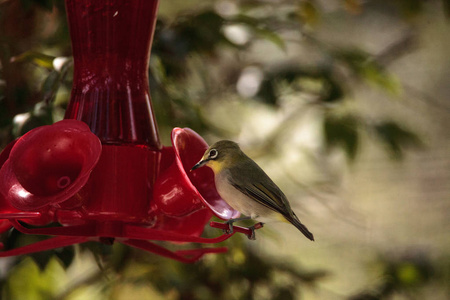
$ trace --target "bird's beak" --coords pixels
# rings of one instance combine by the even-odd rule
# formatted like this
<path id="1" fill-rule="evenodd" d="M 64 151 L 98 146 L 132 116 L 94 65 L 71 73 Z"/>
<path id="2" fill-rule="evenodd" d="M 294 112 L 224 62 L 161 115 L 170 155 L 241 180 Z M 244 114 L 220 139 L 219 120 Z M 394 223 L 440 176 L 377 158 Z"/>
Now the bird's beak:
<path id="1" fill-rule="evenodd" d="M 201 160 L 196 164 L 192 167 L 190 171 L 192 171 L 203 166 L 207 163 L 208 159 L 203 160 L 203 159 Z"/>

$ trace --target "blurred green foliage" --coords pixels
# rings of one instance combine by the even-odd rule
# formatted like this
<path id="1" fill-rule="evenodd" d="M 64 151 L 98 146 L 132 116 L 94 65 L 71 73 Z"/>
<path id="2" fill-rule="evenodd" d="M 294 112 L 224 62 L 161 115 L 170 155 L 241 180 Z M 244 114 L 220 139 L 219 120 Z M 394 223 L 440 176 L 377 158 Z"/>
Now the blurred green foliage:
<path id="1" fill-rule="evenodd" d="M 406 147 L 422 145 L 419 136 L 395 120 L 372 120 L 351 107 L 352 92 L 361 81 L 396 97 L 400 97 L 402 88 L 397 80 L 374 55 L 360 49 L 327 44 L 315 35 L 314 28 L 326 15 L 318 1 L 261 1 L 243 0 L 234 2 L 208 1 L 170 18 L 160 18 L 157 23 L 150 64 L 149 77 L 154 109 L 161 132 L 166 133 L 176 126 L 189 127 L 201 133 L 213 133 L 219 136 L 228 134 L 208 117 L 204 107 L 220 105 L 224 95 L 233 95 L 242 101 L 257 101 L 277 111 L 287 93 L 294 94 L 297 100 L 319 109 L 324 113 L 322 134 L 325 142 L 325 149 L 343 151 L 351 161 L 357 158 L 362 137 L 366 134 L 383 144 L 393 158 L 401 158 Z M 311 271 L 299 270 L 284 262 L 267 258 L 236 236 L 228 245 L 231 251 L 225 255 L 210 256 L 194 265 L 185 265 L 117 245 L 112 246 L 87 244 L 76 249 L 80 252 L 89 251 L 97 257 L 99 272 L 66 290 L 59 283 L 65 277 L 63 269 L 71 265 L 75 252 L 73 247 L 32 255 L 33 260 L 26 258 L 15 258 L 2 280 L 2 296 L 6 299 L 67 299 L 82 286 L 102 283 L 99 294 L 113 299 L 119 285 L 149 286 L 166 299 L 299 299 L 303 288 L 314 287 L 327 273 L 321 270 Z M 62 118 L 70 96 L 72 66 L 70 44 L 63 1 L 41 0 L 0 0 L 0 149 L 32 128 L 52 123 Z M 431 276 L 430 264 L 407 260 L 386 261 L 386 281 L 380 285 L 375 293 L 360 293 L 351 299 L 382 299 L 389 294 L 426 281 Z M 371 1 L 346 0 L 338 2 L 350 16 L 381 5 L 407 21 L 421 13 L 424 4 L 421 0 Z M 286 51 L 289 43 L 308 44 L 320 58 L 318 63 L 305 64 L 287 59 L 274 62 L 254 53 L 273 45 L 281 52 Z M 237 89 L 238 82 L 247 67 L 255 67 L 261 72 L 257 88 L 252 94 L 241 94 Z M 13 231 L 9 234 L 7 248 L 31 242 L 33 238 Z M 291 41 L 284 34 L 290 31 L 301 32 L 303 39 Z M 226 30 L 233 26 L 244 37 L 238 40 Z M 444 1 L 445 8 L 449 10 L 448 1 Z"/>
<path id="2" fill-rule="evenodd" d="M 396 294 L 405 296 L 409 299 L 421 299 L 420 288 L 433 279 L 443 280 L 445 277 L 438 273 L 448 266 L 441 265 L 437 269 L 430 258 L 424 253 L 413 248 L 410 252 L 397 254 L 387 254 L 381 257 L 378 262 L 382 269 L 382 279 L 380 283 L 369 291 L 359 293 L 350 297 L 349 300 L 375 300 L 388 299 Z M 445 258 L 441 260 L 446 261 Z"/>

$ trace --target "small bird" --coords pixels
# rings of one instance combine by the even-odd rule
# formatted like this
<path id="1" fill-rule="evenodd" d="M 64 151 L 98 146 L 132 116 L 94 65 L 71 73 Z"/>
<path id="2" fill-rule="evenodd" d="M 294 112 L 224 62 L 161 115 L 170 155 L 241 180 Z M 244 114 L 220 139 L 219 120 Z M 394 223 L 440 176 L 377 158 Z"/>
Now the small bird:
<path id="1" fill-rule="evenodd" d="M 215 177 L 215 182 L 218 193 L 232 208 L 238 211 L 246 217 L 232 219 L 226 222 L 230 226 L 229 233 L 233 233 L 233 223 L 237 221 L 248 219 L 260 220 L 263 222 L 270 220 L 279 220 L 291 223 L 298 229 L 309 239 L 314 241 L 313 235 L 300 221 L 292 210 L 286 197 L 280 189 L 258 165 L 242 151 L 237 143 L 227 140 L 223 140 L 217 142 L 207 149 L 200 161 L 192 167 L 191 171 L 204 166 L 208 166 L 213 170 Z M 255 240 L 255 226 L 251 226 L 252 234 L 249 238 Z"/>

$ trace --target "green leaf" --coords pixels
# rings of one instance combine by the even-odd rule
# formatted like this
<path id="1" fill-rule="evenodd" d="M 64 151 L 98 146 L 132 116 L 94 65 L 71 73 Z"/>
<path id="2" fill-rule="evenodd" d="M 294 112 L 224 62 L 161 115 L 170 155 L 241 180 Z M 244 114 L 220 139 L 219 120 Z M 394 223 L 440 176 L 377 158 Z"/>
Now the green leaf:
<path id="1" fill-rule="evenodd" d="M 351 50 L 343 50 L 335 51 L 334 54 L 336 58 L 346 63 L 349 68 L 357 75 L 369 83 L 379 87 L 395 95 L 399 94 L 401 90 L 399 82 L 393 75 L 388 73 L 383 66 L 382 66 L 375 61 L 372 56 L 358 49 L 353 49 Z"/>
<path id="2" fill-rule="evenodd" d="M 65 273 L 59 262 L 55 259 L 50 259 L 44 270 L 40 270 L 39 268 L 33 260 L 27 257 L 12 269 L 5 284 L 4 293 L 1 294 L 7 299 L 16 299 L 39 300 L 53 299 L 53 298 L 64 283 Z"/>
<path id="3" fill-rule="evenodd" d="M 53 100 L 60 86 L 61 82 L 61 73 L 53 69 L 47 77 L 43 83 L 41 88 L 41 92 L 43 95 L 43 100 L 48 103 L 49 102 Z"/>
<path id="4" fill-rule="evenodd" d="M 401 283 L 404 285 L 416 285 L 423 281 L 422 275 L 421 275 L 420 271 L 417 266 L 410 262 L 403 262 L 405 263 L 399 265 L 396 270 L 396 277 L 399 281 Z"/>
<path id="5" fill-rule="evenodd" d="M 52 70 L 49 74 L 45 79 L 41 87 L 41 92 L 43 100 L 41 101 L 49 105 L 52 104 L 56 97 L 57 92 L 63 83 L 66 76 L 68 70 L 72 63 L 72 60 L 68 59 L 64 59 L 61 65 L 57 66 L 57 69 Z"/>
<path id="6" fill-rule="evenodd" d="M 350 160 L 354 160 L 356 156 L 359 149 L 360 139 L 358 130 L 360 123 L 356 117 L 349 115 L 344 116 L 340 116 L 326 115 L 324 123 L 324 134 L 326 145 L 329 150 L 336 147 L 342 147 Z"/>
<path id="7" fill-rule="evenodd" d="M 279 34 L 278 34 L 274 31 L 270 29 L 262 27 L 253 27 L 252 29 L 255 33 L 256 34 L 262 38 L 272 43 L 282 50 L 284 51 L 286 50 L 286 46 L 285 41 L 281 38 Z"/>
<path id="8" fill-rule="evenodd" d="M 375 133 L 382 143 L 383 142 L 393 157 L 400 160 L 403 156 L 404 148 L 409 147 L 419 147 L 423 146 L 423 144 L 419 137 L 414 133 L 402 127 L 394 121 L 388 121 L 377 124 L 373 126 Z"/>
<path id="9" fill-rule="evenodd" d="M 11 62 L 24 62 L 29 63 L 31 62 L 39 66 L 52 70 L 53 68 L 53 61 L 56 57 L 33 51 L 27 51 L 17 56 L 15 56 L 11 58 Z"/>
<path id="10" fill-rule="evenodd" d="M 12 133 L 14 137 L 18 137 L 22 135 L 31 130 L 40 126 L 49 125 L 53 124 L 52 107 L 44 102 L 39 102 L 35 105 L 33 110 L 29 112 L 16 115 L 13 119 L 13 124 Z"/>
<path id="11" fill-rule="evenodd" d="M 38 267 L 40 271 L 44 271 L 46 269 L 47 265 L 51 259 L 52 259 L 53 255 L 52 251 L 42 251 L 38 252 L 35 252 L 28 255 L 33 259 L 35 263 Z"/>
<path id="12" fill-rule="evenodd" d="M 285 42 L 281 36 L 273 30 L 268 27 L 267 24 L 268 23 L 266 19 L 259 19 L 255 18 L 245 15 L 239 15 L 229 20 L 232 23 L 242 24 L 247 26 L 256 35 L 271 42 L 285 52 L 286 46 Z"/>
<path id="13" fill-rule="evenodd" d="M 395 95 L 399 94 L 401 89 L 397 78 L 392 75 L 388 73 L 378 64 L 372 61 L 369 61 L 363 66 L 361 75 L 369 82 L 377 86 L 382 88 L 391 93 Z"/>
<path id="14" fill-rule="evenodd" d="M 302 22 L 309 25 L 314 25 L 319 21 L 320 17 L 319 11 L 314 4 L 310 1 L 301 1 L 298 8 L 296 13 Z"/>

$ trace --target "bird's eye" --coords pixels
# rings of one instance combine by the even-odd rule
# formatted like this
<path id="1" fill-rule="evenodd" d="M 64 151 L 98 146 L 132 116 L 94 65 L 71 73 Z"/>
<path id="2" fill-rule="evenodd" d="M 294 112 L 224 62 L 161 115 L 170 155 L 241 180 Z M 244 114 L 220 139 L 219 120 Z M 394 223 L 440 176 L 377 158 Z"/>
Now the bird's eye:
<path id="1" fill-rule="evenodd" d="M 215 149 L 211 149 L 209 153 L 209 158 L 212 159 L 216 158 L 218 154 L 218 151 Z"/>

